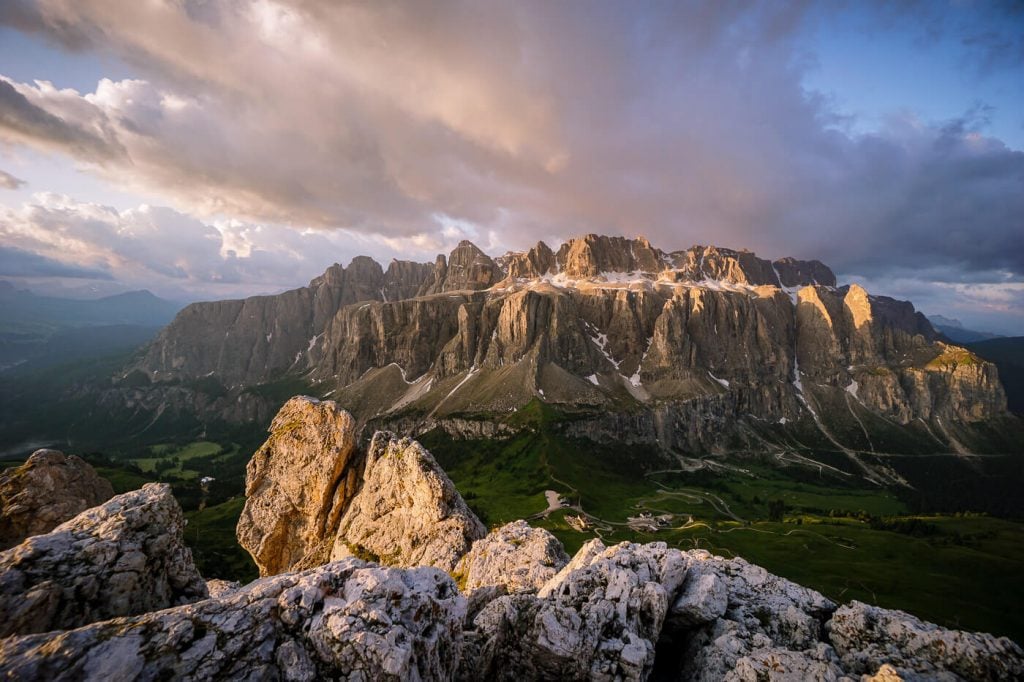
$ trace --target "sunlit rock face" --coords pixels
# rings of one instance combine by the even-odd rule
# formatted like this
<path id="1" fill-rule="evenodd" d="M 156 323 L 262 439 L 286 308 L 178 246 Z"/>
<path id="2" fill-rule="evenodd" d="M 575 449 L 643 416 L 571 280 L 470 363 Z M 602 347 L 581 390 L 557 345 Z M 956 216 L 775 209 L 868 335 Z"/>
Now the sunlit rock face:
<path id="1" fill-rule="evenodd" d="M 247 466 L 246 501 L 237 529 L 240 544 L 251 553 L 263 576 L 319 565 L 352 555 L 395 566 L 430 565 L 450 571 L 474 541 L 483 537 L 486 531 L 432 457 L 419 443 L 379 432 L 365 450 L 358 446 L 354 419 L 334 403 L 299 396 L 287 402 L 272 422 L 269 437 Z"/>
<path id="2" fill-rule="evenodd" d="M 299 397 L 286 402 L 271 424 L 269 437 L 249 461 L 246 474 L 246 502 L 238 526 L 238 542 L 252 555 L 262 575 L 271 575 L 301 567 L 315 566 L 327 561 L 343 509 L 356 493 L 362 462 L 357 450 L 355 423 L 351 416 L 332 402 Z"/>
<path id="3" fill-rule="evenodd" d="M 994 366 L 961 348 L 943 344 L 929 323 L 909 303 L 871 295 L 858 285 L 837 288 L 834 274 L 820 262 L 783 258 L 772 262 L 749 252 L 702 245 L 667 253 L 646 240 L 588 234 L 568 241 L 553 250 L 543 243 L 493 260 L 468 241 L 430 265 L 395 261 L 385 270 L 366 257 L 331 268 L 307 287 L 275 296 L 187 307 L 102 399 L 103 404 L 129 404 L 131 409 L 180 415 L 198 412 L 232 422 L 268 420 L 279 405 L 246 388 L 298 378 L 351 412 L 360 426 L 418 433 L 438 426 L 456 437 L 491 437 L 514 429 L 503 416 L 537 400 L 575 413 L 568 435 L 602 441 L 611 436 L 669 451 L 717 452 L 748 447 L 781 430 L 809 430 L 828 442 L 867 415 L 906 429 L 910 439 L 927 439 L 926 447 L 952 452 L 966 436 L 958 427 L 1005 416 L 1007 401 Z"/>
<path id="4" fill-rule="evenodd" d="M 484 537 L 486 529 L 470 510 L 453 484 L 426 449 L 411 439 L 400 439 L 389 433 L 378 431 L 367 449 L 362 480 L 358 491 L 342 515 L 331 552 L 332 561 L 353 554 L 372 557 L 374 561 L 391 566 L 433 566 L 450 572 L 474 541 Z"/>
<path id="5" fill-rule="evenodd" d="M 209 592 L 193 563 L 191 552 L 183 543 L 184 518 L 168 484 L 153 484 L 132 492 L 119 495 L 96 507 L 90 508 L 46 534 L 32 536 L 19 545 L 0 553 L 0 636 L 69 629 L 100 620 L 143 613 L 205 598 Z"/>
<path id="6" fill-rule="evenodd" d="M 91 466 L 79 457 L 54 450 L 42 449 L 34 452 L 23 465 L 0 470 L 0 548 L 7 548 L 31 536 L 48 532 L 58 525 L 85 510 L 111 498 L 114 493 L 109 482 L 99 476 Z"/>

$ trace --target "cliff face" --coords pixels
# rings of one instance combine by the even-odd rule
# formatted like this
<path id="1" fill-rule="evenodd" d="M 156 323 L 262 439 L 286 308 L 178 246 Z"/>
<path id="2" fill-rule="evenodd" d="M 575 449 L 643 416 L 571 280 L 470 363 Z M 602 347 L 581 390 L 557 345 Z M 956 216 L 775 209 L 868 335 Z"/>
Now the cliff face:
<path id="1" fill-rule="evenodd" d="M 303 376 L 321 393 L 352 409 L 359 423 L 393 424 L 420 430 L 439 425 L 463 436 L 470 425 L 461 415 L 473 414 L 472 428 L 490 436 L 506 428 L 497 418 L 536 399 L 571 409 L 583 416 L 568 427 L 575 435 L 657 444 L 666 449 L 705 450 L 720 448 L 736 434 L 740 419 L 757 432 L 803 422 L 831 442 L 842 429 L 863 429 L 866 414 L 903 427 L 922 419 L 934 444 L 956 444 L 943 425 L 984 421 L 1005 413 L 1005 397 L 994 366 L 962 349 L 941 343 L 930 323 L 908 303 L 870 295 L 857 285 L 836 288 L 833 273 L 821 263 L 786 258 L 771 262 L 748 252 L 703 246 L 667 253 L 644 240 L 589 235 L 568 241 L 554 252 L 541 242 L 528 251 L 492 259 L 467 241 L 432 265 L 396 261 L 385 271 L 369 259 L 357 258 L 346 268 L 334 266 L 307 287 L 276 296 L 190 306 L 162 333 L 136 368 L 156 383 L 132 393 L 136 405 L 152 405 L 175 393 L 174 380 L 201 381 L 208 375 L 226 386 L 227 395 L 213 409 L 227 419 L 253 418 L 262 409 L 243 388 L 285 376 Z"/>

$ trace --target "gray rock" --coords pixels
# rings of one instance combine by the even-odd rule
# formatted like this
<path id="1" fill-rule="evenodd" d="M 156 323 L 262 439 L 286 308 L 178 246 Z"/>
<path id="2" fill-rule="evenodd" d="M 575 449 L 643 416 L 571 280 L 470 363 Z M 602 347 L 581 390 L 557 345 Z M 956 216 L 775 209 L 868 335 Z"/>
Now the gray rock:
<path id="1" fill-rule="evenodd" d="M 1003 680 L 1024 678 L 1024 650 L 1006 637 L 946 629 L 923 621 L 902 611 L 888 610 L 854 601 L 838 609 L 827 625 L 829 638 L 839 655 L 844 667 L 851 673 L 872 673 L 887 663 L 900 675 L 906 673 L 933 677 L 943 674 L 949 679 L 980 680 Z"/>
<path id="2" fill-rule="evenodd" d="M 520 520 L 505 525 L 493 531 L 484 538 L 474 542 L 470 550 L 459 562 L 453 574 L 463 592 L 469 592 L 485 586 L 502 586 L 510 593 L 529 591 L 536 591 L 553 578 L 555 574 L 570 561 L 561 544 L 550 532 L 539 528 L 531 528 L 527 522 Z"/>
<path id="3" fill-rule="evenodd" d="M 321 679 L 378 680 L 450 680 L 460 653 L 465 603 L 449 576 L 433 568 L 397 570 L 369 566 L 354 558 L 302 572 L 262 579 L 226 596 L 148 614 L 99 623 L 66 632 L 8 638 L 0 642 L 0 675 L 9 679 L 86 680 L 179 679 L 183 680 L 244 679 L 316 680 Z"/>
<path id="4" fill-rule="evenodd" d="M 230 581 L 219 579 L 210 579 L 205 581 L 210 598 L 221 598 L 227 596 L 241 588 L 241 584 L 236 581 Z"/>
<path id="5" fill-rule="evenodd" d="M 0 637 L 72 628 L 99 620 L 142 613 L 206 598 L 208 589 L 193 565 L 191 553 L 182 540 L 184 518 L 168 484 L 152 484 L 133 492 L 122 494 L 69 520 L 47 534 L 31 537 L 16 547 L 0 552 Z"/>
<path id="6" fill-rule="evenodd" d="M 46 533 L 84 510 L 109 500 L 115 494 L 109 482 L 97 474 L 93 467 L 77 456 L 65 454 L 56 450 L 42 449 L 34 452 L 23 465 L 0 470 L 0 549 L 4 549 L 20 542 L 30 536 Z"/>
<path id="7" fill-rule="evenodd" d="M 835 605 L 818 593 L 769 573 L 764 569 L 739 558 L 726 560 L 700 550 L 687 552 L 687 584 L 682 597 L 673 605 L 675 614 L 668 626 L 676 640 L 683 642 L 686 650 L 682 660 L 680 678 L 707 681 L 720 680 L 736 669 L 741 659 L 748 659 L 742 670 L 755 670 L 771 653 L 784 650 L 810 656 L 806 652 L 816 650 L 823 636 L 822 624 L 835 609 Z M 726 588 L 727 603 L 723 613 L 716 620 L 694 628 L 694 623 L 721 609 L 718 589 L 709 575 L 717 577 Z M 700 588 L 705 585 L 709 587 L 707 594 Z M 798 659 L 792 659 L 794 665 L 800 667 Z M 704 593 L 708 598 L 698 599 Z"/>
<path id="8" fill-rule="evenodd" d="M 812 649 L 800 652 L 783 649 L 761 649 L 739 659 L 734 668 L 725 675 L 724 682 L 804 682 L 808 680 L 819 682 L 834 682 L 848 679 L 837 663 L 836 653 L 828 645 L 821 643 Z"/>
<path id="9" fill-rule="evenodd" d="M 691 564 L 684 585 L 683 591 L 671 607 L 669 617 L 684 627 L 700 625 L 711 622 L 725 614 L 728 604 L 728 588 L 724 580 L 714 570 L 706 571 L 699 570 L 700 564 Z"/>
<path id="10" fill-rule="evenodd" d="M 655 647 L 669 603 L 682 582 L 686 567 L 682 553 L 657 542 L 642 546 L 624 543 L 596 553 L 594 544 L 584 548 L 574 570 L 560 572 L 537 596 L 526 594 L 499 597 L 483 608 L 473 621 L 467 636 L 467 652 L 460 675 L 468 679 L 490 678 L 499 679 L 644 680 L 653 668 Z"/>

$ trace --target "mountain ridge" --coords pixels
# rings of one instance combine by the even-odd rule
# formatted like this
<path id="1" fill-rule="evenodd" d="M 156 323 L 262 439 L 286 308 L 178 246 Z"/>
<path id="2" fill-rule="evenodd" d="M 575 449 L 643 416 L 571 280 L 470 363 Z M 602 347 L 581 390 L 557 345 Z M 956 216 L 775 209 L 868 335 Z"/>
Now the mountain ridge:
<path id="1" fill-rule="evenodd" d="M 848 471 L 878 483 L 909 484 L 878 452 L 937 452 L 966 455 L 986 446 L 983 426 L 1006 416 L 1006 398 L 995 366 L 966 349 L 946 343 L 911 303 L 869 294 L 857 284 L 838 286 L 832 271 L 819 261 L 763 260 L 751 252 L 701 246 L 667 253 L 642 239 L 589 235 L 569 240 L 554 251 L 541 242 L 529 250 L 492 259 L 467 240 L 431 265 L 393 260 L 386 270 L 370 258 L 357 257 L 346 268 L 335 264 L 308 286 L 273 296 L 190 305 L 121 376 L 103 400 L 156 414 L 211 414 L 230 422 L 267 421 L 281 403 L 260 398 L 279 383 L 339 401 L 366 427 L 421 433 L 438 427 L 457 437 L 491 437 L 521 429 L 508 417 L 535 400 L 558 408 L 567 417 L 560 428 L 571 437 L 647 444 L 666 454 L 796 447 L 807 441 L 838 453 Z"/>

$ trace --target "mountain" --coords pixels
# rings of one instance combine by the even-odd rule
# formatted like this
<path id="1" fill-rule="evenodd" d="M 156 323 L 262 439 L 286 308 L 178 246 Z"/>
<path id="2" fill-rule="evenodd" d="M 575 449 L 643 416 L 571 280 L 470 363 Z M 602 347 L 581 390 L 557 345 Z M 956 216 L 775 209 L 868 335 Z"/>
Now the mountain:
<path id="1" fill-rule="evenodd" d="M 0 371 L 31 361 L 37 366 L 44 366 L 126 350 L 150 341 L 159 329 L 170 321 L 181 308 L 179 304 L 159 298 L 148 291 L 134 291 L 92 300 L 69 299 L 37 295 L 27 290 L 19 290 L 8 282 L 0 281 Z"/>
<path id="2" fill-rule="evenodd" d="M 395 260 L 386 268 L 363 256 L 344 267 L 336 264 L 305 287 L 279 295 L 188 305 L 99 401 L 112 409 L 129 403 L 135 414 L 186 415 L 237 423 L 266 422 L 285 399 L 298 391 L 333 397 L 362 425 L 420 433 L 439 428 L 455 437 L 491 437 L 523 429 L 515 415 L 534 401 L 557 413 L 560 432 L 567 437 L 647 445 L 666 456 L 739 452 L 829 452 L 827 466 L 873 481 L 906 484 L 908 473 L 879 453 L 934 453 L 1005 452 L 1013 438 L 999 426 L 1007 416 L 1007 398 L 994 365 L 967 349 L 946 343 L 913 304 L 867 293 L 859 286 L 838 286 L 834 273 L 819 261 L 765 260 L 750 252 L 702 246 L 667 253 L 644 240 L 590 235 L 563 243 L 556 252 L 541 243 L 527 251 L 491 258 L 467 241 L 429 265 Z"/>
<path id="3" fill-rule="evenodd" d="M 963 325 L 959 320 L 945 317 L 941 315 L 931 315 L 927 317 L 935 329 L 941 333 L 949 340 L 955 343 L 965 344 L 995 338 L 1002 338 L 997 334 L 967 329 Z"/>

